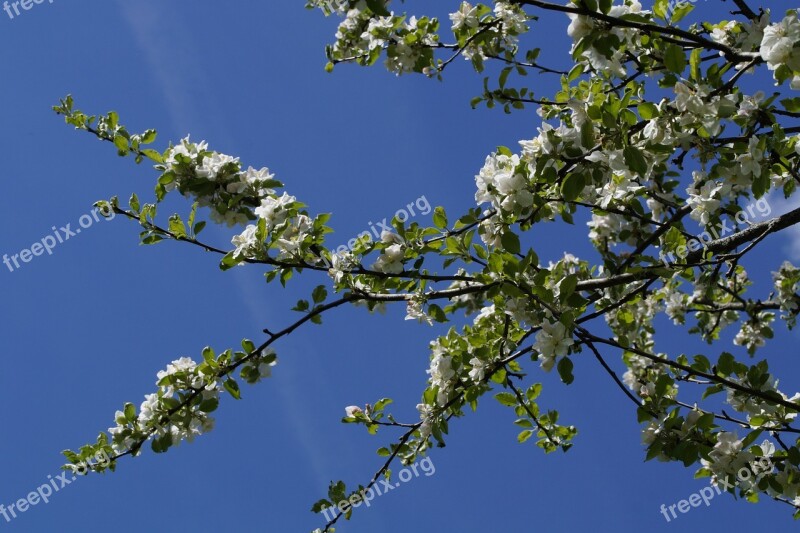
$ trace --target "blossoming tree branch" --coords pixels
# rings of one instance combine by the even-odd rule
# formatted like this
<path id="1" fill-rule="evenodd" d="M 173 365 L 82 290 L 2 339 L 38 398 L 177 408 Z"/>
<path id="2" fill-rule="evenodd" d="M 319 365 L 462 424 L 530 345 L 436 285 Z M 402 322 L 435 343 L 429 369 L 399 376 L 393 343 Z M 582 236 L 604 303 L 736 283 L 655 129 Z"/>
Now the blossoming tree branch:
<path id="1" fill-rule="evenodd" d="M 146 443 L 157 453 L 209 431 L 222 394 L 239 399 L 241 383 L 254 384 L 271 375 L 280 339 L 345 305 L 363 305 L 371 312 L 391 304 L 405 304 L 408 318 L 433 325 L 466 316 L 470 325 L 452 328 L 430 342 L 430 362 L 415 421 L 399 421 L 387 411 L 390 399 L 347 409 L 344 421 L 397 433 L 377 451 L 383 458 L 370 478 L 351 488 L 338 481 L 312 509 L 318 512 L 368 488 L 389 473 L 394 461 L 410 464 L 444 442 L 451 420 L 466 416 L 489 393 L 514 412 L 521 442 L 530 440 L 546 452 L 569 449 L 577 431 L 548 404 L 536 374 L 555 370 L 570 385 L 577 354 L 586 354 L 606 371 L 610 387 L 627 397 L 641 424 L 647 459 L 678 461 L 752 501 L 764 496 L 784 502 L 800 517 L 800 429 L 793 425 L 800 407 L 800 394 L 783 392 L 760 354 L 767 354 L 775 328 L 795 328 L 799 306 L 800 268 L 777 260 L 767 277 L 772 289 L 756 294 L 746 264 L 762 241 L 800 222 L 800 209 L 755 223 L 737 216 L 744 206 L 774 193 L 790 199 L 800 183 L 800 80 L 800 21 L 796 10 L 778 14 L 744 0 L 711 0 L 728 19 L 678 26 L 695 4 L 656 0 L 648 12 L 637 0 L 574 0 L 566 5 L 534 0 L 455 5 L 446 29 L 436 18 L 399 14 L 382 0 L 309 0 L 308 6 L 342 18 L 333 44 L 327 47 L 328 71 L 345 62 L 366 66 L 382 62 L 390 72 L 442 79 L 444 71 L 464 59 L 479 73 L 494 62 L 499 73 L 471 103 L 537 112 L 542 125 L 515 149 L 499 147 L 476 174 L 476 205 L 456 217 L 435 208 L 431 227 L 393 220 L 394 232 L 384 232 L 379 242 L 361 241 L 353 251 L 337 252 L 326 248 L 330 214 L 313 213 L 265 168 L 257 169 L 187 137 L 161 151 L 154 150 L 155 130 L 133 135 L 114 114 L 87 116 L 67 97 L 54 109 L 71 125 L 113 145 L 120 155 L 153 162 L 158 174 L 153 199 L 145 204 L 134 193 L 125 207 L 115 197 L 97 204 L 140 225 L 142 244 L 177 240 L 219 255 L 222 270 L 241 266 L 264 269 L 267 282 L 288 286 L 294 276 L 319 277 L 319 286 L 296 304 L 299 319 L 221 352 L 206 347 L 197 359 L 179 357 L 158 373 L 156 387 L 138 407 L 128 402 L 115 414 L 114 425 L 94 442 L 64 454 L 73 465 L 104 451 L 113 470 L 120 458 L 142 454 Z M 590 217 L 587 236 L 597 253 L 583 259 L 570 254 L 542 262 L 526 236 L 534 226 L 569 225 L 578 214 Z M 562 21 L 574 44 L 561 65 L 541 64 L 533 27 L 541 21 Z M 694 335 L 709 343 L 706 356 L 664 352 L 657 345 L 655 319 L 663 313 L 681 335 Z M 536 96 L 523 77 L 532 72 L 559 78 L 561 90 L 551 96 Z M 234 228 L 230 246 L 205 241 L 199 236 L 208 221 Z M 188 216 L 158 214 L 159 203 L 173 191 L 189 199 Z M 736 220 L 731 233 L 698 243 L 692 237 L 725 221 Z M 735 474 L 757 457 L 766 457 L 771 467 L 742 482 Z M 771 86 L 749 95 L 739 86 L 744 76 Z M 341 508 L 319 531 L 333 531 L 334 523 L 354 510 Z M 724 330 L 736 331 L 734 345 L 719 345 Z M 621 358 L 628 370 L 619 376 L 611 359 Z M 677 253 L 678 261 L 661 261 L 663 253 Z"/>

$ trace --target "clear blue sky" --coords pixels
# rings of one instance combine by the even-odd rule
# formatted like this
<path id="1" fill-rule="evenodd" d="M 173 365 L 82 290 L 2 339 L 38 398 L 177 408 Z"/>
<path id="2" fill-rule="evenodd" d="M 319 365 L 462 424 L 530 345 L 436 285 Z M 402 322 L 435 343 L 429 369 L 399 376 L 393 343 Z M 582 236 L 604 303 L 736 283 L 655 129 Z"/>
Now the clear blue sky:
<path id="1" fill-rule="evenodd" d="M 70 222 L 74 230 L 96 200 L 136 192 L 149 199 L 156 174 L 149 167 L 118 158 L 111 148 L 65 126 L 49 107 L 71 92 L 80 108 L 99 114 L 115 108 L 131 130 L 159 129 L 159 146 L 188 134 L 255 167 L 268 166 L 313 212 L 332 212 L 337 244 L 421 196 L 455 214 L 474 205 L 474 176 L 493 147 L 533 136 L 540 119 L 531 111 L 511 115 L 469 107 L 469 99 L 480 92 L 481 80 L 461 61 L 451 66 L 444 83 L 346 66 L 326 75 L 323 49 L 335 32 L 335 21 L 301 8 L 303 2 L 262 2 L 57 0 L 34 6 L 12 20 L 0 11 L 2 181 L 0 254 L 14 254 Z M 218 258 L 177 242 L 140 248 L 137 226 L 119 219 L 99 222 L 12 273 L 1 265 L 3 363 L 0 379 L 2 414 L 0 503 L 11 504 L 60 472 L 61 450 L 91 441 L 126 400 L 138 404 L 154 387 L 155 373 L 180 355 L 197 359 L 205 344 L 224 350 L 247 336 L 259 341 L 261 328 L 278 329 L 296 318 L 288 308 L 322 279 L 313 275 L 285 290 L 266 284 L 256 267 L 219 272 Z M 307 532 L 325 522 L 308 511 L 334 478 L 352 485 L 366 482 L 380 463 L 374 451 L 390 441 L 390 431 L 371 438 L 359 427 L 340 424 L 346 406 L 392 396 L 397 419 L 414 420 L 428 362 L 427 342 L 440 331 L 403 320 L 403 308 L 373 317 L 361 309 L 341 309 L 326 317 L 323 326 L 303 330 L 277 345 L 280 361 L 272 379 L 246 389 L 240 403 L 225 397 L 213 433 L 159 456 L 148 451 L 136 460 L 123 460 L 114 474 L 80 479 L 7 524 L 0 516 L 0 531 L 248 531 Z M 724 495 L 668 524 L 658 510 L 707 486 L 679 464 L 645 463 L 634 409 L 588 354 L 576 356 L 575 382 L 569 388 L 533 369 L 545 386 L 541 401 L 580 429 L 573 450 L 546 456 L 531 444 L 517 445 L 512 413 L 487 397 L 478 413 L 452 423 L 447 449 L 433 451 L 434 476 L 419 477 L 360 509 L 338 531 L 356 533 L 527 531 L 702 531 L 791 526 L 789 508 L 769 502 L 753 506 Z M 798 390 L 797 336 L 780 332 L 769 355 L 787 393 Z M 542 258 L 587 251 L 586 239 L 551 229 L 533 236 Z M 553 17 L 534 28 L 538 42 L 555 47 L 542 57 L 567 61 L 566 17 Z M 751 267 L 762 280 L 787 252 L 787 239 L 773 236 Z M 661 349 L 699 354 L 703 347 L 671 331 Z M 232 233 L 213 227 L 204 236 L 225 247 Z M 538 95 L 552 92 L 554 79 L 531 76 Z M 188 211 L 185 202 L 169 202 L 163 212 Z M 731 5 L 709 0 L 717 11 Z M 608 357 L 621 370 L 618 353 Z"/>

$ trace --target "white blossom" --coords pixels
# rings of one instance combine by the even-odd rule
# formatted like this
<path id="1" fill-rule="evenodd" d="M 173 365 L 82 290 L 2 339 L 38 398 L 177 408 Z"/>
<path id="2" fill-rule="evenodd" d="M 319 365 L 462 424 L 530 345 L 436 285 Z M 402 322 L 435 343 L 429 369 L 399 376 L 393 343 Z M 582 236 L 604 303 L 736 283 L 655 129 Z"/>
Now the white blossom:
<path id="1" fill-rule="evenodd" d="M 482 360 L 474 356 L 469 362 L 472 367 L 468 374 L 471 380 L 476 383 L 481 383 L 485 379 L 485 375 L 486 371 L 489 366 L 488 362 Z"/>
<path id="2" fill-rule="evenodd" d="M 718 210 L 721 203 L 720 198 L 724 186 L 711 181 L 707 181 L 697 189 L 696 185 L 687 188 L 687 192 L 689 196 L 687 203 L 692 209 L 690 214 L 691 218 L 698 221 L 704 226 L 708 224 L 711 218 Z M 695 184 L 702 178 L 702 173 L 695 172 Z"/>
<path id="3" fill-rule="evenodd" d="M 541 367 L 547 371 L 551 370 L 557 356 L 565 356 L 574 342 L 563 323 L 556 321 L 545 320 L 542 324 L 542 328 L 536 335 L 536 341 L 533 348 L 542 355 L 542 360 Z"/>
<path id="4" fill-rule="evenodd" d="M 421 323 L 425 323 L 429 325 L 433 325 L 433 319 L 425 313 L 424 309 L 425 297 L 415 297 L 407 300 L 407 312 L 405 320 L 416 320 Z"/>
<path id="5" fill-rule="evenodd" d="M 796 46 L 800 40 L 800 24 L 795 13 L 790 13 L 781 22 L 767 26 L 763 32 L 763 36 L 760 46 L 760 54 L 771 70 L 775 70 L 782 65 L 786 65 L 794 71 L 800 71 L 800 51 Z"/>
<path id="6" fill-rule="evenodd" d="M 405 253 L 404 247 L 400 244 L 392 244 L 383 250 L 382 254 L 372 266 L 373 269 L 380 272 L 395 274 L 402 273 L 404 268 L 403 261 Z"/>
<path id="7" fill-rule="evenodd" d="M 276 198 L 272 196 L 268 196 L 263 199 L 259 207 L 254 210 L 255 214 L 266 221 L 268 231 L 284 222 L 288 216 L 288 206 L 296 202 L 296 198 L 284 192 L 280 197 Z"/>
<path id="8" fill-rule="evenodd" d="M 238 164 L 239 159 L 223 154 L 213 152 L 212 154 L 204 157 L 201 164 L 196 169 L 196 174 L 198 177 L 207 179 L 211 181 L 219 179 L 224 174 L 223 171 L 229 164 Z"/>
<path id="9" fill-rule="evenodd" d="M 361 407 L 357 406 L 349 406 L 345 408 L 346 416 L 349 417 L 354 417 L 359 413 L 363 413 L 363 411 Z"/>
<path id="10" fill-rule="evenodd" d="M 455 31 L 464 27 L 471 28 L 476 28 L 479 23 L 477 16 L 477 7 L 473 7 L 469 2 L 462 2 L 458 11 L 449 15 L 449 17 L 452 22 L 452 30 Z"/>
<path id="11" fill-rule="evenodd" d="M 256 238 L 257 227 L 251 224 L 247 226 L 242 233 L 233 237 L 231 243 L 236 247 L 234 251 L 234 256 L 238 258 L 243 257 L 252 257 L 254 250 L 259 243 L 257 237 Z"/>

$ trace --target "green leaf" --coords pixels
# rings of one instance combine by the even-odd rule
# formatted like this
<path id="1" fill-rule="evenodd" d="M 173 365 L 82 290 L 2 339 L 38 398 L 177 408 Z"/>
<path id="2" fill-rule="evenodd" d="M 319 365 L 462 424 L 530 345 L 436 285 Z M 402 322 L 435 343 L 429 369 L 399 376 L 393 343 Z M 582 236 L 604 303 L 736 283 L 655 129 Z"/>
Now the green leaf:
<path id="1" fill-rule="evenodd" d="M 732 354 L 725 352 L 720 355 L 716 367 L 717 373 L 723 376 L 730 375 L 733 371 L 735 364 L 735 359 Z"/>
<path id="2" fill-rule="evenodd" d="M 507 79 L 510 73 L 513 69 L 513 67 L 507 67 L 502 70 L 500 75 L 499 78 L 499 86 L 501 89 L 506 87 L 505 86 L 507 81 Z"/>
<path id="3" fill-rule="evenodd" d="M 224 387 L 226 391 L 230 393 L 231 396 L 235 399 L 241 399 L 241 395 L 239 386 L 237 382 L 229 377 L 224 383 Z"/>
<path id="4" fill-rule="evenodd" d="M 151 149 L 144 149 L 139 151 L 153 161 L 160 164 L 164 162 L 162 155 L 158 151 Z"/>
<path id="5" fill-rule="evenodd" d="M 148 245 L 155 244 L 163 240 L 163 239 L 160 235 L 154 234 L 150 234 L 145 237 L 141 240 L 141 244 L 144 245 Z"/>
<path id="6" fill-rule="evenodd" d="M 514 394 L 507 392 L 500 392 L 495 395 L 495 399 L 503 405 L 513 407 L 519 404 L 516 397 Z"/>
<path id="7" fill-rule="evenodd" d="M 664 54 L 664 64 L 668 71 L 678 74 L 681 74 L 686 66 L 686 54 L 681 46 L 674 44 L 669 44 Z"/>
<path id="8" fill-rule="evenodd" d="M 633 171 L 640 175 L 646 174 L 648 166 L 645 158 L 642 152 L 637 148 L 633 146 L 628 146 L 623 149 L 623 154 L 626 165 Z"/>
<path id="9" fill-rule="evenodd" d="M 312 298 L 314 303 L 318 304 L 324 301 L 327 297 L 327 288 L 323 285 L 319 285 L 313 290 L 312 294 Z"/>
<path id="10" fill-rule="evenodd" d="M 126 403 L 124 409 L 124 413 L 125 417 L 130 423 L 137 419 L 135 406 L 131 403 Z"/>
<path id="11" fill-rule="evenodd" d="M 197 210 L 199 203 L 195 201 L 192 205 L 189 216 L 188 215 L 187 225 L 190 229 L 194 227 Z"/>
<path id="12" fill-rule="evenodd" d="M 446 314 L 443 309 L 439 306 L 435 304 L 428 305 L 427 314 L 431 317 L 437 322 L 444 323 L 448 321 Z"/>
<path id="13" fill-rule="evenodd" d="M 143 144 L 150 144 L 156 140 L 157 134 L 156 130 L 148 129 L 143 133 L 140 143 Z"/>
<path id="14" fill-rule="evenodd" d="M 653 417 L 648 411 L 641 407 L 640 407 L 638 408 L 637 409 L 637 421 L 640 423 L 648 421 L 652 419 Z"/>
<path id="15" fill-rule="evenodd" d="M 433 218 L 434 225 L 439 228 L 445 229 L 448 225 L 448 220 L 445 211 L 441 206 L 437 206 L 434 211 Z"/>
<path id="16" fill-rule="evenodd" d="M 593 148 L 595 144 L 594 125 L 592 121 L 586 121 L 582 126 L 580 131 L 581 137 L 581 143 L 584 148 L 589 149 Z"/>
<path id="17" fill-rule="evenodd" d="M 574 377 L 572 371 L 574 366 L 573 363 L 569 357 L 564 357 L 558 362 L 557 369 L 562 381 L 566 384 L 570 384 L 574 381 Z"/>
<path id="18" fill-rule="evenodd" d="M 203 400 L 198 407 L 199 410 L 203 412 L 208 413 L 215 411 L 219 405 L 219 398 L 208 398 L 210 399 Z"/>
<path id="19" fill-rule="evenodd" d="M 153 439 L 152 444 L 152 450 L 156 453 L 163 453 L 167 451 L 172 445 L 172 436 L 170 432 L 166 432 L 166 433 Z"/>
<path id="20" fill-rule="evenodd" d="M 527 441 L 533 434 L 533 431 L 529 430 L 523 430 L 523 431 L 519 433 L 517 439 L 519 443 L 523 443 Z"/>
<path id="21" fill-rule="evenodd" d="M 800 97 L 791 98 L 780 100 L 780 102 L 784 107 L 787 111 L 795 113 L 800 112 Z"/>
<path id="22" fill-rule="evenodd" d="M 751 432 L 742 440 L 741 449 L 745 449 L 751 445 L 763 432 L 763 430 L 759 429 Z"/>
<path id="23" fill-rule="evenodd" d="M 504 249 L 509 253 L 516 254 L 520 253 L 521 248 L 520 243 L 519 237 L 514 233 L 508 229 L 501 237 L 501 243 Z"/>
<path id="24" fill-rule="evenodd" d="M 230 252 L 224 256 L 220 262 L 220 269 L 224 271 L 229 269 L 239 264 L 241 262 L 234 258 L 233 252 Z"/>
<path id="25" fill-rule="evenodd" d="M 566 302 L 569 297 L 574 293 L 577 286 L 578 280 L 577 275 L 570 275 L 565 278 L 559 283 L 559 298 L 562 303 Z"/>
<path id="26" fill-rule="evenodd" d="M 583 173 L 573 172 L 566 176 L 561 185 L 561 193 L 566 201 L 575 201 L 581 194 L 586 184 L 586 180 Z"/>
<path id="27" fill-rule="evenodd" d="M 657 106 L 650 102 L 641 102 L 637 107 L 638 112 L 642 119 L 646 120 L 650 120 L 660 115 Z"/>
<path id="28" fill-rule="evenodd" d="M 507 373 L 505 369 L 501 368 L 492 374 L 491 379 L 494 382 L 500 384 L 504 383 L 506 381 Z"/>
<path id="29" fill-rule="evenodd" d="M 669 7 L 669 0 L 656 0 L 653 6 L 653 13 L 655 17 L 662 20 L 666 20 L 666 14 Z"/>
<path id="30" fill-rule="evenodd" d="M 688 1 L 677 3 L 673 11 L 670 22 L 674 24 L 680 21 L 694 9 L 694 4 Z"/>
<path id="31" fill-rule="evenodd" d="M 791 446 L 788 451 L 787 457 L 792 464 L 796 465 L 800 465 L 800 450 L 795 446 Z"/>
<path id="32" fill-rule="evenodd" d="M 530 386 L 526 392 L 526 396 L 529 401 L 534 401 L 539 395 L 541 393 L 542 387 L 541 383 L 537 383 Z"/>
<path id="33" fill-rule="evenodd" d="M 711 365 L 709 361 L 705 356 L 699 354 L 694 356 L 694 363 L 691 367 L 702 372 L 706 372 L 710 369 Z"/>
<path id="34" fill-rule="evenodd" d="M 384 0 L 366 0 L 366 4 L 369 9 L 375 14 L 381 16 L 389 16 L 392 14 L 386 9 Z"/>
<path id="35" fill-rule="evenodd" d="M 393 400 L 390 398 L 382 398 L 376 402 L 375 403 L 373 407 L 373 413 L 376 413 L 381 411 L 387 406 L 393 403 Z"/>
<path id="36" fill-rule="evenodd" d="M 215 360 L 215 353 L 214 351 L 211 347 L 207 346 L 203 349 L 202 354 L 202 356 L 205 362 L 210 362 Z"/>
<path id="37" fill-rule="evenodd" d="M 567 78 L 569 82 L 575 81 L 578 77 L 584 73 L 584 67 L 581 63 L 573 67 L 568 74 Z"/>
<path id="38" fill-rule="evenodd" d="M 129 150 L 129 141 L 123 136 L 118 134 L 114 137 L 113 141 L 118 150 L 119 155 L 123 156 L 128 154 Z"/>
<path id="39" fill-rule="evenodd" d="M 704 391 L 701 399 L 704 399 L 712 395 L 723 391 L 723 386 L 720 384 L 716 384 L 718 385 L 713 385 L 709 387 Z"/>
<path id="40" fill-rule="evenodd" d="M 703 48 L 695 48 L 690 55 L 690 66 L 691 78 L 696 81 L 702 81 L 701 71 L 700 68 Z"/>
<path id="41" fill-rule="evenodd" d="M 175 214 L 169 218 L 169 231 L 177 238 L 181 238 L 186 237 L 186 229 L 184 224 L 182 220 L 179 215 Z"/>

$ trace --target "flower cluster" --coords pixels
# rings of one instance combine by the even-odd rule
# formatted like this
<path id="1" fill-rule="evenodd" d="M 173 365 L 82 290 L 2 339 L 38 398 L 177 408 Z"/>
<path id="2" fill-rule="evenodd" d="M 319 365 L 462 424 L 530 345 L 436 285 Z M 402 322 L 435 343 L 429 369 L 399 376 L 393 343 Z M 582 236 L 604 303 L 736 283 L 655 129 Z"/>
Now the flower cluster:
<path id="1" fill-rule="evenodd" d="M 508 155 L 493 153 L 487 157 L 483 167 L 475 178 L 477 189 L 475 199 L 478 204 L 489 203 L 497 210 L 501 210 L 516 217 L 520 217 L 529 212 L 533 202 L 533 198 L 527 176 L 526 164 L 521 164 L 518 154 Z"/>
<path id="2" fill-rule="evenodd" d="M 650 398 L 656 393 L 656 384 L 661 376 L 666 376 L 668 372 L 667 366 L 662 364 L 655 363 L 648 358 L 632 353 L 627 353 L 624 358 L 626 364 L 628 368 L 622 378 L 623 383 L 636 394 L 643 398 Z M 673 384 L 665 392 L 660 395 L 664 398 L 673 398 L 677 396 L 678 390 L 677 385 Z M 666 357 L 666 354 L 657 354 L 661 357 Z"/>
<path id="3" fill-rule="evenodd" d="M 332 63 L 354 61 L 364 65 L 372 65 L 384 52 L 386 57 L 385 64 L 388 70 L 399 75 L 412 72 L 422 73 L 432 76 L 440 72 L 442 61 L 434 58 L 434 51 L 441 47 L 438 20 L 434 18 L 399 15 L 392 13 L 376 13 L 364 2 L 359 2 L 348 10 L 340 8 L 333 10 L 315 0 L 314 4 L 327 13 L 336 12 L 344 17 L 336 32 L 336 41 L 328 53 Z M 451 29 L 461 47 L 460 53 L 465 59 L 472 60 L 478 68 L 484 59 L 507 52 L 516 53 L 519 36 L 528 31 L 528 16 L 521 7 L 511 2 L 497 0 L 493 9 L 485 5 L 462 2 L 458 10 L 450 14 Z"/>
<path id="4" fill-rule="evenodd" d="M 800 21 L 798 21 L 797 11 L 793 10 L 778 23 L 772 24 L 764 28 L 759 52 L 761 56 L 771 70 L 775 71 L 774 75 L 777 82 L 782 83 L 787 79 L 791 78 L 791 87 L 796 90 L 800 89 L 800 43 Z"/>
<path id="5" fill-rule="evenodd" d="M 320 258 L 310 251 L 313 245 L 323 243 L 325 230 L 324 223 L 330 215 L 325 214 L 311 219 L 306 212 L 301 210 L 303 206 L 295 197 L 284 192 L 280 197 L 272 193 L 262 198 L 259 204 L 253 211 L 257 223 L 248 225 L 241 234 L 234 236 L 231 241 L 235 248 L 230 254 L 233 263 L 240 263 L 248 259 L 263 260 L 270 249 L 278 250 L 274 259 L 281 261 L 294 260 L 307 260 L 315 262 Z"/>
<path id="6" fill-rule="evenodd" d="M 800 307 L 800 295 L 797 294 L 800 289 L 800 270 L 788 261 L 785 261 L 781 266 L 778 271 L 773 273 L 773 277 L 777 301 L 779 302 L 781 310 L 784 312 L 783 317 L 787 321 L 790 328 L 794 327 Z"/>
<path id="7" fill-rule="evenodd" d="M 518 39 L 520 35 L 528 31 L 527 21 L 528 17 L 520 6 L 506 1 L 496 1 L 493 14 L 495 19 L 487 21 L 491 37 L 480 52 L 482 54 L 488 54 L 497 55 L 499 52 L 507 50 L 514 52 L 516 51 Z M 495 20 L 500 24 L 492 24 Z"/>
<path id="8" fill-rule="evenodd" d="M 192 143 L 188 136 L 168 150 L 163 163 L 155 167 L 163 172 L 157 184 L 156 192 L 159 199 L 172 190 L 177 190 L 183 195 L 197 201 L 201 207 L 211 207 L 211 220 L 231 226 L 245 223 L 254 218 L 252 211 L 264 197 L 274 194 L 272 187 L 280 185 L 266 167 L 258 170 L 251 167 L 242 171 L 239 159 L 209 150 L 206 142 Z"/>
<path id="9" fill-rule="evenodd" d="M 344 286 L 349 286 L 353 276 L 349 276 L 349 272 L 359 264 L 357 259 L 353 253 L 349 251 L 333 252 L 330 257 L 330 266 L 328 273 L 334 283 L 335 288 L 338 289 Z"/>
<path id="10" fill-rule="evenodd" d="M 640 49 L 640 33 L 632 29 L 615 26 L 609 29 L 597 23 L 594 19 L 587 16 L 568 13 L 571 20 L 568 30 L 568 34 L 573 40 L 574 44 L 572 50 L 573 55 L 597 71 L 612 73 L 623 78 L 626 74 L 624 63 L 625 54 L 635 53 Z M 612 6 L 608 15 L 614 17 L 619 17 L 632 14 L 643 15 L 641 3 L 637 0 L 625 0 L 624 4 Z M 613 47 L 604 47 L 599 45 L 610 38 L 614 38 L 619 44 Z"/>
<path id="11" fill-rule="evenodd" d="M 722 431 L 717 434 L 717 441 L 707 458 L 700 459 L 703 466 L 702 471 L 711 474 L 712 483 L 730 488 L 736 487 L 747 493 L 753 493 L 757 491 L 759 482 L 762 478 L 772 473 L 775 447 L 770 441 L 764 440 L 760 445 L 752 447 L 748 450 L 744 449 L 744 443 L 735 432 L 728 432 Z M 767 491 L 777 494 L 773 486 Z M 756 454 L 749 450 L 754 450 Z"/>
<path id="12" fill-rule="evenodd" d="M 364 64 L 370 64 L 376 61 L 382 52 L 386 51 L 386 65 L 389 70 L 399 75 L 410 72 L 422 72 L 422 68 L 429 68 L 432 64 L 432 50 L 438 44 L 438 21 L 435 19 L 410 17 L 407 21 L 405 16 L 378 16 L 365 6 L 347 11 L 345 18 L 339 26 L 336 35 L 337 40 L 330 53 L 332 61 L 357 60 Z"/>
<path id="13" fill-rule="evenodd" d="M 227 390 L 234 398 L 239 398 L 239 387 L 231 377 L 223 377 L 229 375 L 231 365 L 239 366 L 239 376 L 248 383 L 253 384 L 271 375 L 271 370 L 277 361 L 276 353 L 269 347 L 258 352 L 251 341 L 245 339 L 242 343 L 243 351 L 227 350 L 217 357 L 210 347 L 203 350 L 203 362 L 198 363 L 188 357 L 182 357 L 171 362 L 165 369 L 157 373 L 157 392 L 146 395 L 140 406 L 138 416 L 134 405 L 129 403 L 115 415 L 116 425 L 108 430 L 111 437 L 110 448 L 117 454 L 129 453 L 138 454 L 144 441 L 152 440 L 153 451 L 162 452 L 184 441 L 191 442 L 195 437 L 213 430 L 214 420 L 209 414 L 218 408 L 220 391 Z"/>
<path id="14" fill-rule="evenodd" d="M 405 258 L 406 244 L 403 239 L 393 232 L 383 231 L 381 235 L 381 241 L 383 245 L 382 253 L 372 266 L 372 269 L 380 272 L 392 274 L 398 274 L 402 272 L 404 268 L 403 262 Z"/>
<path id="15" fill-rule="evenodd" d="M 760 397 L 733 389 L 728 389 L 726 401 L 737 412 L 745 413 L 749 421 L 755 425 L 759 425 L 768 420 L 775 425 L 787 424 L 796 419 L 797 414 L 784 406 L 767 401 Z M 731 380 L 754 390 L 771 395 L 793 402 L 800 400 L 800 393 L 795 393 L 791 398 L 778 389 L 778 380 L 770 374 L 766 373 L 753 380 L 748 376 L 741 377 L 731 376 Z"/>
<path id="16" fill-rule="evenodd" d="M 407 301 L 407 313 L 405 319 L 408 320 L 416 320 L 421 323 L 425 323 L 429 325 L 433 325 L 433 319 L 425 312 L 424 307 L 427 299 L 422 295 L 416 295 Z"/>
<path id="17" fill-rule="evenodd" d="M 185 440 L 191 442 L 195 437 L 213 429 L 214 420 L 208 413 L 214 410 L 219 400 L 219 388 L 215 377 L 203 374 L 199 365 L 189 357 L 183 357 L 169 364 L 165 370 L 158 372 L 156 385 L 160 388 L 156 393 L 146 395 L 140 407 L 138 417 L 132 404 L 126 404 L 124 411 L 117 411 L 115 417 L 116 425 L 108 430 L 112 437 L 111 446 L 115 453 L 123 453 L 129 450 L 139 453 L 141 443 L 150 438 L 154 439 L 154 448 L 158 451 L 164 446 L 176 445 Z M 192 396 L 193 401 L 185 403 Z"/>
<path id="18" fill-rule="evenodd" d="M 416 406 L 420 416 L 421 424 L 419 429 L 421 438 L 424 442 L 432 434 L 433 426 L 435 422 L 435 408 L 432 406 L 425 403 L 421 403 Z"/>
<path id="19" fill-rule="evenodd" d="M 447 355 L 446 350 L 439 342 L 431 343 L 432 356 L 429 369 L 427 371 L 430 377 L 429 381 L 431 388 L 437 390 L 436 402 L 440 407 L 445 405 L 448 401 L 455 384 L 454 379 L 456 373 L 453 367 L 453 360 L 451 356 Z"/>
<path id="20" fill-rule="evenodd" d="M 721 197 L 726 190 L 726 185 L 716 183 L 712 181 L 706 181 L 706 174 L 695 170 L 694 175 L 694 185 L 687 189 L 688 198 L 687 203 L 692 209 L 690 216 L 704 226 L 708 225 L 713 217 L 717 214 L 721 201 Z"/>
<path id="21" fill-rule="evenodd" d="M 477 311 L 481 310 L 484 304 L 484 297 L 477 291 L 463 294 L 450 298 L 451 306 L 452 310 L 463 308 L 466 315 L 471 315 Z M 455 290 L 478 286 L 478 282 L 463 281 L 459 280 L 451 283 L 448 289 Z M 456 272 L 456 276 L 464 277 L 468 274 L 465 269 L 461 268 Z"/>
<path id="22" fill-rule="evenodd" d="M 763 347 L 766 343 L 766 339 L 773 335 L 770 324 L 774 321 L 775 317 L 774 313 L 761 312 L 751 319 L 742 323 L 740 330 L 734 338 L 734 344 L 745 347 L 750 355 L 754 355 L 758 348 Z"/>
<path id="23" fill-rule="evenodd" d="M 546 371 L 550 371 L 553 367 L 558 356 L 566 356 L 574 342 L 567 328 L 562 322 L 558 321 L 545 320 L 541 325 L 541 329 L 536 335 L 536 341 L 533 348 L 541 355 L 541 367 Z"/>

